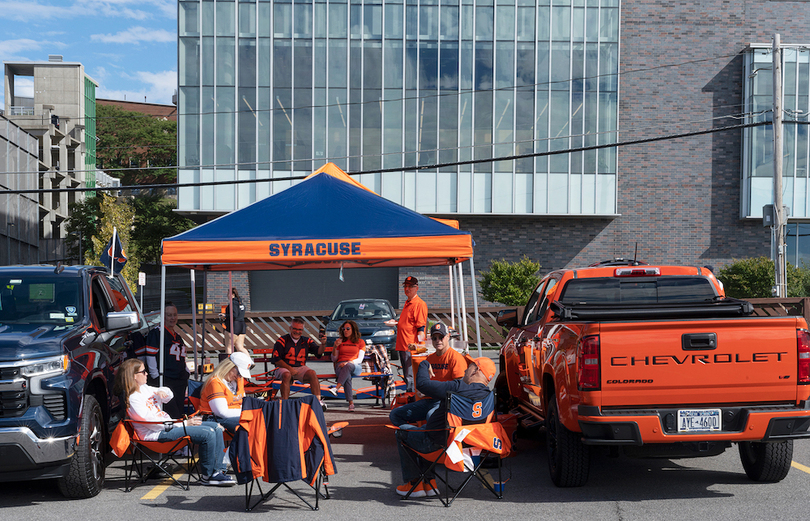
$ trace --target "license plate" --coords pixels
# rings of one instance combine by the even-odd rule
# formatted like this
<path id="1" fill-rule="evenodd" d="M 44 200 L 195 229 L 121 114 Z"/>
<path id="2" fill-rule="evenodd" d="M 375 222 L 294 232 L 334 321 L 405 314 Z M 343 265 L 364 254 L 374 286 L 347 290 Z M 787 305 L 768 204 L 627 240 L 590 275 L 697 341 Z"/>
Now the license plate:
<path id="1" fill-rule="evenodd" d="M 693 410 L 678 410 L 678 432 L 684 433 L 689 432 L 721 431 L 721 413 L 720 409 L 697 409 Z"/>

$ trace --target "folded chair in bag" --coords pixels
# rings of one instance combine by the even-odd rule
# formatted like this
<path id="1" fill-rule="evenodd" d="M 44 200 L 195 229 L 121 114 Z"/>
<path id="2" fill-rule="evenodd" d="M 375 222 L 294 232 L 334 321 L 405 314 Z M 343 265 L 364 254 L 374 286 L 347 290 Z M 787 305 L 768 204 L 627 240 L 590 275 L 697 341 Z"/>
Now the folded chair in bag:
<path id="1" fill-rule="evenodd" d="M 149 423 L 164 425 L 172 422 L 144 422 L 128 419 L 124 419 L 119 422 L 111 437 L 110 442 L 114 455 L 125 458 L 125 493 L 130 491 L 135 487 L 130 483 L 136 474 L 141 483 L 145 482 L 148 477 L 154 473 L 163 474 L 184 490 L 188 490 L 192 477 L 198 478 L 197 462 L 194 456 L 194 445 L 191 438 L 187 435 L 172 441 L 161 442 L 140 440 L 134 427 L 134 423 L 145 424 Z M 170 463 L 182 468 L 187 475 L 185 482 L 178 481 L 174 476 L 169 465 Z M 183 457 L 175 453 L 187 448 Z M 152 464 L 151 471 L 147 467 L 148 462 Z M 179 459 L 185 459 L 185 463 L 180 463 Z M 126 461 L 131 457 L 131 462 Z"/>
<path id="2" fill-rule="evenodd" d="M 498 473 L 497 483 L 502 483 L 502 458 L 507 457 L 511 450 L 511 443 L 507 433 L 501 424 L 494 421 L 495 394 L 491 393 L 484 401 L 472 400 L 456 393 L 448 393 L 445 423 L 446 441 L 441 449 L 428 453 L 421 453 L 408 447 L 407 453 L 421 469 L 418 459 L 422 458 L 430 463 L 426 470 L 421 472 L 420 479 L 402 499 L 408 499 L 420 483 L 424 483 L 425 489 L 432 488 L 431 480 L 425 477 L 440 465 L 445 467 L 444 473 L 434 473 L 435 477 L 444 485 L 444 494 L 437 490 L 436 495 L 445 507 L 449 507 L 474 476 L 500 500 L 502 496 L 502 486 L 495 487 L 488 473 L 482 466 L 489 455 L 496 456 Z M 450 483 L 450 471 L 467 474 L 461 484 L 453 487 Z M 481 452 L 477 458 L 465 454 L 465 448 Z"/>

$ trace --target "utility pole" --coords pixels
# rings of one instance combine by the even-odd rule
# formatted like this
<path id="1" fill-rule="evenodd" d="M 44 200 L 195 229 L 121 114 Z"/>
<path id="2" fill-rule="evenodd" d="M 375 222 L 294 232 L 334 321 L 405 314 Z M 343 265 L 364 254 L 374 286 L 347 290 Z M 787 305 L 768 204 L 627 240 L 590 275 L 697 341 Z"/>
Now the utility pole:
<path id="1" fill-rule="evenodd" d="M 782 132 L 782 84 L 781 43 L 780 34 L 776 33 L 773 39 L 773 50 L 772 54 L 773 62 L 773 142 L 774 150 L 773 154 L 774 174 L 774 219 L 776 252 L 775 261 L 775 296 L 784 299 L 787 295 L 785 256 L 785 235 L 786 215 L 783 207 L 782 192 L 783 147 Z"/>

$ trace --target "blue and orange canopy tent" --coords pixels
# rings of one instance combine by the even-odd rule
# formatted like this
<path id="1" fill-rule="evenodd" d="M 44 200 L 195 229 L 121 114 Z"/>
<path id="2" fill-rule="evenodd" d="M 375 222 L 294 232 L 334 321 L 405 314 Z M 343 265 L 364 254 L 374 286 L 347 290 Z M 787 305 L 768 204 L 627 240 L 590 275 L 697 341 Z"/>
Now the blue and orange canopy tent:
<path id="1" fill-rule="evenodd" d="M 358 182 L 332 163 L 328 163 L 301 182 L 281 192 L 180 234 L 162 241 L 162 261 L 164 276 L 166 266 L 186 267 L 193 270 L 222 271 L 424 266 L 452 266 L 470 259 L 472 288 L 477 318 L 477 297 L 472 263 L 474 242 L 470 233 L 459 230 L 457 222 L 430 218 L 381 197 Z M 162 285 L 162 304 L 165 298 L 165 289 Z M 476 318 L 476 330 L 480 339 L 479 325 Z M 163 320 L 163 305 L 161 305 L 161 324 Z"/>
<path id="2" fill-rule="evenodd" d="M 333 164 L 329 163 L 299 183 L 279 193 L 176 236 L 162 240 L 162 264 L 215 271 L 297 269 L 308 268 L 419 266 L 451 265 L 470 259 L 473 254 L 473 241 L 470 233 L 415 212 L 379 196 L 354 180 Z"/>

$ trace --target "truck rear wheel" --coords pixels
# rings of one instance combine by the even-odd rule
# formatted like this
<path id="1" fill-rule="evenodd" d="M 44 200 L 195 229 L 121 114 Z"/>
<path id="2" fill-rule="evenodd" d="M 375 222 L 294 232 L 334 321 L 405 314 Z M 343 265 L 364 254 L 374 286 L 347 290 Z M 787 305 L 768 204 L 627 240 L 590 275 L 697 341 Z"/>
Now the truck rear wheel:
<path id="1" fill-rule="evenodd" d="M 546 441 L 549 469 L 552 481 L 557 487 L 578 487 L 584 485 L 588 480 L 590 457 L 589 448 L 583 444 L 579 435 L 568 430 L 559 420 L 556 401 L 552 399 L 549 405 L 548 414 L 546 418 Z"/>
<path id="2" fill-rule="evenodd" d="M 786 477 L 791 467 L 793 448 L 793 439 L 773 443 L 753 442 L 739 442 L 739 449 L 741 461 L 748 477 L 752 480 L 760 482 L 778 482 Z"/>
<path id="3" fill-rule="evenodd" d="M 104 454 L 105 448 L 105 440 L 102 411 L 96 399 L 91 395 L 86 395 L 83 414 L 81 420 L 79 441 L 76 453 L 72 457 L 68 474 L 57 481 L 60 492 L 66 497 L 73 498 L 89 498 L 97 495 L 103 487 L 105 476 Z"/>

